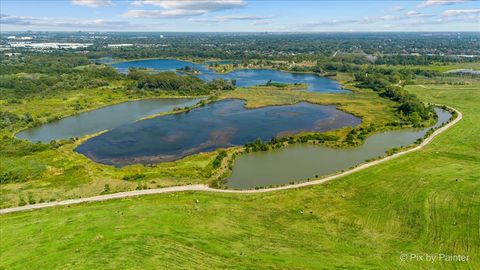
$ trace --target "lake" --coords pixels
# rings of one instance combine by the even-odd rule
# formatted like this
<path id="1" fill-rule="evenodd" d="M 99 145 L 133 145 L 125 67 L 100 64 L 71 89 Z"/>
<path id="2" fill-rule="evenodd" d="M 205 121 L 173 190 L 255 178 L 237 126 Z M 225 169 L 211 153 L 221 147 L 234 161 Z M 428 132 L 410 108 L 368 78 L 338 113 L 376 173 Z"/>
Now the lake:
<path id="1" fill-rule="evenodd" d="M 196 104 L 201 99 L 181 98 L 163 98 L 161 99 L 150 99 L 131 101 L 109 106 L 71 116 L 36 127 L 22 131 L 16 134 L 17 137 L 34 142 L 40 141 L 43 142 L 50 142 L 51 140 L 66 139 L 74 137 L 79 137 L 97 132 L 114 128 L 127 123 L 133 122 L 143 117 L 163 112 L 171 111 L 175 107 L 182 107 Z"/>
<path id="2" fill-rule="evenodd" d="M 227 187 L 237 189 L 249 189 L 257 187 L 264 187 L 272 185 L 278 185 L 287 184 L 293 182 L 305 181 L 309 178 L 313 179 L 319 176 L 326 175 L 350 168 L 364 162 L 369 159 L 376 158 L 385 154 L 387 150 L 397 147 L 410 145 L 418 139 L 423 137 L 430 128 L 424 128 L 422 129 L 416 129 L 391 131 L 373 135 L 368 137 L 362 145 L 352 148 L 329 148 L 324 146 L 309 144 L 296 144 L 282 148 L 264 152 L 257 152 L 241 155 L 235 160 L 233 171 L 226 184 Z M 438 116 L 437 123 L 432 127 L 437 128 L 450 119 L 451 115 L 448 111 L 437 108 L 435 110 Z"/>
<path id="3" fill-rule="evenodd" d="M 177 160 L 186 156 L 215 149 L 243 145 L 256 139 L 269 140 L 273 137 L 307 131 L 321 132 L 336 129 L 347 126 L 355 126 L 361 123 L 360 119 L 351 115 L 338 110 L 333 106 L 317 105 L 305 102 L 292 105 L 276 106 L 248 109 L 244 108 L 244 101 L 232 99 L 211 103 L 191 111 L 158 117 L 120 126 L 110 131 L 90 139 L 79 146 L 74 150 L 97 162 L 110 165 L 121 166 L 138 163 L 146 164 Z"/>
<path id="4" fill-rule="evenodd" d="M 242 69 L 223 74 L 224 73 L 217 73 L 207 68 L 206 65 L 196 64 L 191 62 L 172 59 L 151 59 L 147 60 L 143 60 L 124 62 L 112 64 L 118 71 L 126 73 L 130 67 L 152 69 L 158 71 L 175 71 L 186 66 L 194 67 L 202 73 L 194 76 L 196 76 L 204 80 L 221 79 L 231 80 L 235 78 L 237 87 L 245 87 L 257 85 L 264 85 L 270 80 L 276 82 L 292 84 L 295 83 L 307 83 L 309 91 L 317 92 L 340 93 L 351 92 L 342 88 L 338 82 L 329 78 L 307 73 L 294 73 L 268 69 Z"/>
<path id="5" fill-rule="evenodd" d="M 106 107 L 91 111 L 82 113 L 22 131 L 15 135 L 19 138 L 24 139 L 34 142 L 49 142 L 53 140 L 66 139 L 74 137 L 79 137 L 105 130 L 108 130 L 134 121 L 146 116 L 164 112 L 170 111 L 175 107 L 180 107 L 189 106 L 195 104 L 200 99 L 151 99 L 128 102 Z M 175 71 L 186 66 L 191 66 L 201 71 L 201 74 L 196 75 L 205 80 L 210 80 L 220 78 L 229 80 L 235 79 L 239 87 L 265 84 L 270 80 L 277 82 L 288 83 L 308 83 L 310 91 L 323 92 L 350 92 L 341 88 L 338 82 L 334 80 L 312 74 L 291 73 L 287 72 L 264 69 L 238 70 L 225 74 L 219 74 L 209 69 L 205 65 L 184 61 L 172 59 L 155 59 L 151 60 L 142 60 L 117 63 L 111 65 L 122 72 L 127 72 L 130 67 L 154 69 L 160 71 Z"/>

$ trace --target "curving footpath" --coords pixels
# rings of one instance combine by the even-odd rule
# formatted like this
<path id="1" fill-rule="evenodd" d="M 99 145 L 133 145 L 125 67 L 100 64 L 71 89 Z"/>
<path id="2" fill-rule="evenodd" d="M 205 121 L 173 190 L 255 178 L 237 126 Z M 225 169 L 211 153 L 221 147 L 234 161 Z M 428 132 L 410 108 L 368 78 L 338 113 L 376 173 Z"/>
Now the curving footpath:
<path id="1" fill-rule="evenodd" d="M 303 187 L 321 184 L 353 173 L 376 165 L 406 154 L 412 152 L 416 151 L 422 148 L 432 141 L 438 135 L 460 121 L 463 117 L 462 113 L 455 109 L 449 108 L 457 112 L 457 117 L 452 121 L 448 123 L 444 126 L 436 130 L 420 144 L 413 148 L 376 160 L 366 163 L 360 165 L 347 171 L 320 179 L 317 180 L 290 185 L 271 188 L 252 190 L 237 190 L 215 189 L 201 184 L 169 187 L 163 188 L 143 190 L 138 190 L 108 194 L 91 197 L 52 202 L 42 203 L 16 207 L 0 209 L 0 214 L 4 214 L 23 211 L 59 206 L 101 201 L 138 196 L 187 191 L 201 191 L 223 193 L 234 193 L 239 194 L 262 193 Z"/>

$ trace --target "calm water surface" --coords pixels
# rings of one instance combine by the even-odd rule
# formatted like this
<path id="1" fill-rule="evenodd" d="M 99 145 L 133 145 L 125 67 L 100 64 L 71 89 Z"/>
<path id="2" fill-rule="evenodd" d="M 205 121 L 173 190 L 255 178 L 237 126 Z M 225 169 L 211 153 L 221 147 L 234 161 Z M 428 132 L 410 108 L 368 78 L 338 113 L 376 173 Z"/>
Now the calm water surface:
<path id="1" fill-rule="evenodd" d="M 316 105 L 304 102 L 293 105 L 264 107 L 256 109 L 245 109 L 243 100 L 223 100 L 195 109 L 188 113 L 182 113 L 158 117 L 121 126 L 91 139 L 82 144 L 75 150 L 100 163 L 118 166 L 139 163 L 145 164 L 176 160 L 186 156 L 201 152 L 210 151 L 220 148 L 242 145 L 258 138 L 268 140 L 275 136 L 298 133 L 304 131 L 315 131 L 319 132 L 336 129 L 346 126 L 354 126 L 359 124 L 361 120 L 349 114 L 339 111 L 333 106 Z"/>
<path id="2" fill-rule="evenodd" d="M 270 80 L 282 83 L 307 83 L 309 86 L 307 90 L 317 92 L 333 92 L 338 93 L 350 91 L 342 89 L 340 85 L 337 81 L 324 77 L 318 76 L 313 74 L 299 73 L 293 73 L 267 69 L 252 69 L 236 70 L 232 72 L 224 74 L 219 74 L 209 69 L 204 65 L 173 59 L 153 59 L 151 60 L 142 60 L 118 63 L 111 65 L 121 72 L 127 72 L 130 67 L 153 69 L 159 71 L 176 71 L 176 69 L 190 66 L 199 70 L 202 74 L 195 75 L 204 80 L 221 79 L 231 80 L 235 78 L 237 86 L 242 87 L 257 85 L 264 85 Z"/>
<path id="3" fill-rule="evenodd" d="M 52 140 L 65 139 L 73 137 L 78 137 L 108 129 L 111 129 L 149 115 L 172 110 L 175 106 L 190 106 L 199 100 L 187 99 L 153 99 L 128 102 L 99 109 L 89 112 L 82 113 L 20 132 L 15 136 L 32 141 L 48 142 Z M 216 78 L 231 79 L 237 79 L 237 86 L 247 86 L 265 84 L 269 79 L 276 82 L 293 83 L 308 83 L 310 91 L 327 92 L 345 92 L 336 81 L 311 74 L 298 74 L 272 70 L 263 69 L 253 70 L 239 70 L 226 74 L 218 74 L 208 69 L 204 65 L 173 59 L 155 59 L 153 60 L 142 60 L 112 64 L 114 67 L 123 72 L 127 72 L 130 67 L 140 67 L 153 69 L 163 71 L 174 71 L 179 68 L 187 66 L 193 66 L 202 72 L 198 76 L 205 80 L 211 80 Z"/>
<path id="4" fill-rule="evenodd" d="M 129 68 L 143 68 L 152 69 L 160 71 L 175 71 L 180 68 L 187 66 L 194 67 L 199 70 L 203 72 L 208 71 L 203 65 L 197 64 L 191 62 L 173 59 L 150 59 L 146 60 L 139 60 L 133 61 L 123 62 L 112 64 L 112 67 L 116 68 L 120 72 L 127 73 Z"/>
<path id="5" fill-rule="evenodd" d="M 231 188 L 242 189 L 247 189 L 272 185 L 285 184 L 294 181 L 303 181 L 309 178 L 314 179 L 316 175 L 321 176 L 337 172 L 341 170 L 347 169 L 364 162 L 369 159 L 384 155 L 387 150 L 397 147 L 409 145 L 413 143 L 419 138 L 423 137 L 429 128 L 425 128 L 420 130 L 410 130 L 392 131 L 373 135 L 367 138 L 363 145 L 353 148 L 344 149 L 338 148 L 331 148 L 309 144 L 296 144 L 283 148 L 265 152 L 258 152 L 241 155 L 235 162 L 233 172 L 226 185 Z M 449 120 L 451 116 L 449 112 L 439 109 L 435 109 L 438 116 L 438 120 L 434 127 L 438 127 Z"/>
<path id="6" fill-rule="evenodd" d="M 175 107 L 189 106 L 197 103 L 200 99 L 178 98 L 165 98 L 163 99 L 151 99 L 126 102 L 106 107 L 72 116 L 20 132 L 16 136 L 20 138 L 35 142 L 37 141 L 48 142 L 52 140 L 67 139 L 73 137 L 78 137 L 117 127 L 123 124 L 129 123 L 149 115 L 170 111 Z"/>

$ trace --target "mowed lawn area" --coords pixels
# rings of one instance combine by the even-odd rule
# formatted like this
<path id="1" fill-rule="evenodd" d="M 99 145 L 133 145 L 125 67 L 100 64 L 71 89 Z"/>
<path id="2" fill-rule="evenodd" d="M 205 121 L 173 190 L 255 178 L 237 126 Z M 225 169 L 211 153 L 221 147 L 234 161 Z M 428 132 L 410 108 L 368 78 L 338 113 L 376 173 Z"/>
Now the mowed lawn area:
<path id="1" fill-rule="evenodd" d="M 0 269 L 170 269 L 333 269 L 480 269 L 480 81 L 471 80 L 469 85 L 439 85 L 427 84 L 408 86 L 408 90 L 416 94 L 426 101 L 452 106 L 464 114 L 462 121 L 437 137 L 423 149 L 332 182 L 312 187 L 262 194 L 239 195 L 192 192 L 158 195 L 47 209 L 0 216 L 1 226 L 0 248 L 1 252 Z M 401 254 L 436 255 L 440 254 L 469 256 L 468 262 L 433 262 L 400 259 Z"/>

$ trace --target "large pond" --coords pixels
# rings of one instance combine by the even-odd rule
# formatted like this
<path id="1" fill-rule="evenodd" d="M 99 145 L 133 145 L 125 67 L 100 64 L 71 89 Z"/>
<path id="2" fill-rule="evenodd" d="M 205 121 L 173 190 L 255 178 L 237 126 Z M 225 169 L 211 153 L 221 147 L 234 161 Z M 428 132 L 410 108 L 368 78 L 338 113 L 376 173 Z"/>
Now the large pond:
<path id="1" fill-rule="evenodd" d="M 44 142 L 48 142 L 52 140 L 65 139 L 73 137 L 79 137 L 97 132 L 114 128 L 124 124 L 130 123 L 140 118 L 157 113 L 171 111 L 174 107 L 189 106 L 197 102 L 199 99 L 153 99 L 149 100 L 144 100 L 127 102 L 76 115 L 19 132 L 16 136 L 20 138 L 35 142 L 39 141 Z M 308 83 L 310 91 L 327 92 L 345 92 L 336 81 L 311 74 L 300 74 L 271 70 L 262 69 L 254 70 L 237 70 L 233 72 L 225 74 L 218 74 L 206 67 L 207 63 L 203 65 L 174 59 L 156 59 L 154 60 L 145 60 L 117 63 L 112 65 L 120 71 L 125 72 L 131 67 L 136 67 L 147 68 L 162 71 L 175 71 L 186 66 L 191 66 L 201 71 L 200 78 L 206 80 L 211 80 L 216 78 L 231 79 L 235 79 L 238 86 L 247 86 L 265 84 L 269 79 L 276 82 L 293 83 Z"/>
<path id="2" fill-rule="evenodd" d="M 152 69 L 158 71 L 175 71 L 186 66 L 194 67 L 202 73 L 195 75 L 204 80 L 220 79 L 224 79 L 228 80 L 235 79 L 237 86 L 242 87 L 257 85 L 265 85 L 269 80 L 282 83 L 308 83 L 308 91 L 321 92 L 333 92 L 335 93 L 350 92 L 341 88 L 340 84 L 336 81 L 328 78 L 306 73 L 293 73 L 267 69 L 250 69 L 236 70 L 232 72 L 221 74 L 215 72 L 207 68 L 206 65 L 192 63 L 190 62 L 172 59 L 153 59 L 149 60 L 143 60 L 124 62 L 113 64 L 111 65 L 116 68 L 121 72 L 127 72 L 129 68 L 143 68 Z"/>
<path id="3" fill-rule="evenodd" d="M 255 109 L 245 109 L 243 101 L 234 99 L 211 103 L 188 112 L 162 116 L 121 126 L 91 139 L 77 147 L 75 151 L 81 153 L 95 161 L 100 163 L 118 166 L 139 163 L 145 164 L 176 160 L 196 153 L 245 144 L 258 138 L 269 141 L 272 137 L 308 131 L 322 132 L 348 126 L 354 126 L 362 123 L 360 119 L 338 110 L 333 106 L 323 106 L 304 102 L 293 105 L 262 107 Z M 263 167 L 259 166 L 256 170 Z"/>
<path id="4" fill-rule="evenodd" d="M 304 181 L 309 178 L 313 179 L 319 176 L 330 174 L 346 169 L 350 168 L 367 160 L 381 156 L 385 154 L 387 150 L 397 147 L 410 145 L 425 135 L 429 128 L 424 129 L 392 131 L 374 135 L 367 138 L 363 145 L 353 148 L 331 148 L 309 144 L 298 144 L 275 150 L 264 152 L 258 152 L 241 155 L 235 162 L 234 168 L 232 174 L 228 179 L 226 186 L 237 189 L 248 189 L 258 187 L 263 187 L 273 185 L 286 184 L 295 181 Z M 451 116 L 450 112 L 436 108 L 435 110 L 438 116 L 437 122 L 434 127 L 438 127 L 447 122 Z"/>
<path id="5" fill-rule="evenodd" d="M 174 98 L 166 98 L 162 99 L 151 99 L 126 102 L 106 107 L 72 116 L 19 132 L 16 136 L 20 138 L 35 142 L 39 141 L 44 142 L 48 142 L 52 140 L 65 139 L 73 137 L 78 137 L 117 127 L 123 124 L 129 123 L 149 115 L 170 111 L 175 107 L 189 106 L 197 103 L 200 99 Z"/>

